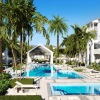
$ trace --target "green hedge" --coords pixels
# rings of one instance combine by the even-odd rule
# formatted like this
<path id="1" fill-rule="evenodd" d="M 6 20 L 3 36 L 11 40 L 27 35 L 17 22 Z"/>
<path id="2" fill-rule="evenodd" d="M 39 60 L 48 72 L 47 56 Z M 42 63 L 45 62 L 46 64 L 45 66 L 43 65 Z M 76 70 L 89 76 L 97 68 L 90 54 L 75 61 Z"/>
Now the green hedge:
<path id="1" fill-rule="evenodd" d="M 42 100 L 42 97 L 40 95 L 37 95 L 33 96 L 0 96 L 0 100 Z"/>
<path id="2" fill-rule="evenodd" d="M 34 84 L 34 79 L 30 79 L 26 78 L 28 79 L 14 79 L 10 80 L 10 86 L 13 87 L 17 84 L 14 82 L 18 81 L 22 83 L 23 84 Z"/>

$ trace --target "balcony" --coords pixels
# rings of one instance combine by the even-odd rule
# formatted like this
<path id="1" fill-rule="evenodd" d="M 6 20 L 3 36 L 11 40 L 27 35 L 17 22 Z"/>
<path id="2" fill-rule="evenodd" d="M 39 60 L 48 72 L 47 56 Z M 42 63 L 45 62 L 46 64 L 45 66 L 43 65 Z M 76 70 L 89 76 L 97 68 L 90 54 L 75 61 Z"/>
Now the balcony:
<path id="1" fill-rule="evenodd" d="M 94 49 L 94 54 L 100 54 L 100 48 L 98 49 Z"/>

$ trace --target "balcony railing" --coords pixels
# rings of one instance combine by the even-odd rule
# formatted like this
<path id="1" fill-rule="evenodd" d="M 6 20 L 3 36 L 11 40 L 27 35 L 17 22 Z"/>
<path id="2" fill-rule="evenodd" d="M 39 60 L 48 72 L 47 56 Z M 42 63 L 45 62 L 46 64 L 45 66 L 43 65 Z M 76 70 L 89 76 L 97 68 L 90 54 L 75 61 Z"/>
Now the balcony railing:
<path id="1" fill-rule="evenodd" d="M 94 49 L 94 54 L 100 54 L 100 48 L 98 49 Z"/>

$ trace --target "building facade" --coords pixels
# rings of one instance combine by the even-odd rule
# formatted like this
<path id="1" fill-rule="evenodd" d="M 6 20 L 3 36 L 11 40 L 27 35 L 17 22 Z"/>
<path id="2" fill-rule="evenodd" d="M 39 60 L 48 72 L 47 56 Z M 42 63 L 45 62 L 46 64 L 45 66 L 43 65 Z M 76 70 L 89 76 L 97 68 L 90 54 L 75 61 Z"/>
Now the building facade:
<path id="1" fill-rule="evenodd" d="M 95 19 L 97 20 L 94 20 L 91 22 L 86 25 L 88 25 L 87 32 L 94 30 L 95 30 L 96 39 L 94 40 L 92 39 L 88 42 L 87 47 L 86 53 L 85 56 L 85 61 L 87 65 L 88 65 L 95 62 L 98 63 L 100 62 L 100 19 Z"/>

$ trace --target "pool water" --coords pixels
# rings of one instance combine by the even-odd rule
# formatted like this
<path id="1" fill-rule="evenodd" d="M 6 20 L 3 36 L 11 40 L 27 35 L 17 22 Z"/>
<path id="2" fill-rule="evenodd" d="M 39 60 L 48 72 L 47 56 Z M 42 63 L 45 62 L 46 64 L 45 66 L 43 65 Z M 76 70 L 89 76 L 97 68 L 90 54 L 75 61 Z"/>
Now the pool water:
<path id="1" fill-rule="evenodd" d="M 59 71 L 54 73 L 54 78 L 65 78 L 74 79 L 79 78 L 83 78 L 83 76 L 79 75 L 73 71 Z"/>
<path id="2" fill-rule="evenodd" d="M 47 64 L 43 64 L 45 65 L 39 65 L 34 67 L 35 66 L 31 65 L 32 67 L 29 71 L 30 72 L 26 72 L 22 75 L 25 77 L 27 76 L 27 73 L 29 77 L 47 77 L 51 76 L 51 66 Z M 53 69 L 53 76 L 52 77 L 56 79 L 59 78 L 75 78 L 73 79 L 78 78 L 83 78 L 83 76 L 77 74 L 77 73 L 70 71 L 63 71 L 55 70 L 57 69 L 53 66 L 52 65 Z"/>
<path id="3" fill-rule="evenodd" d="M 100 82 L 99 84 L 93 83 L 83 83 L 79 84 L 75 83 L 77 84 L 73 83 L 75 84 L 70 83 L 72 84 L 60 85 L 55 84 L 57 85 L 55 85 L 51 84 L 50 86 L 52 95 L 95 95 L 93 94 L 97 95 L 100 95 Z"/>
<path id="4" fill-rule="evenodd" d="M 31 69 L 29 72 L 29 76 L 32 77 L 38 77 L 42 76 L 43 77 L 52 75 L 51 74 L 51 69 L 49 65 L 38 65 L 40 66 L 35 66 L 35 68 Z M 27 72 L 25 72 L 24 75 L 25 77 L 27 74 Z M 55 69 L 54 68 L 54 70 L 55 70 Z"/>

